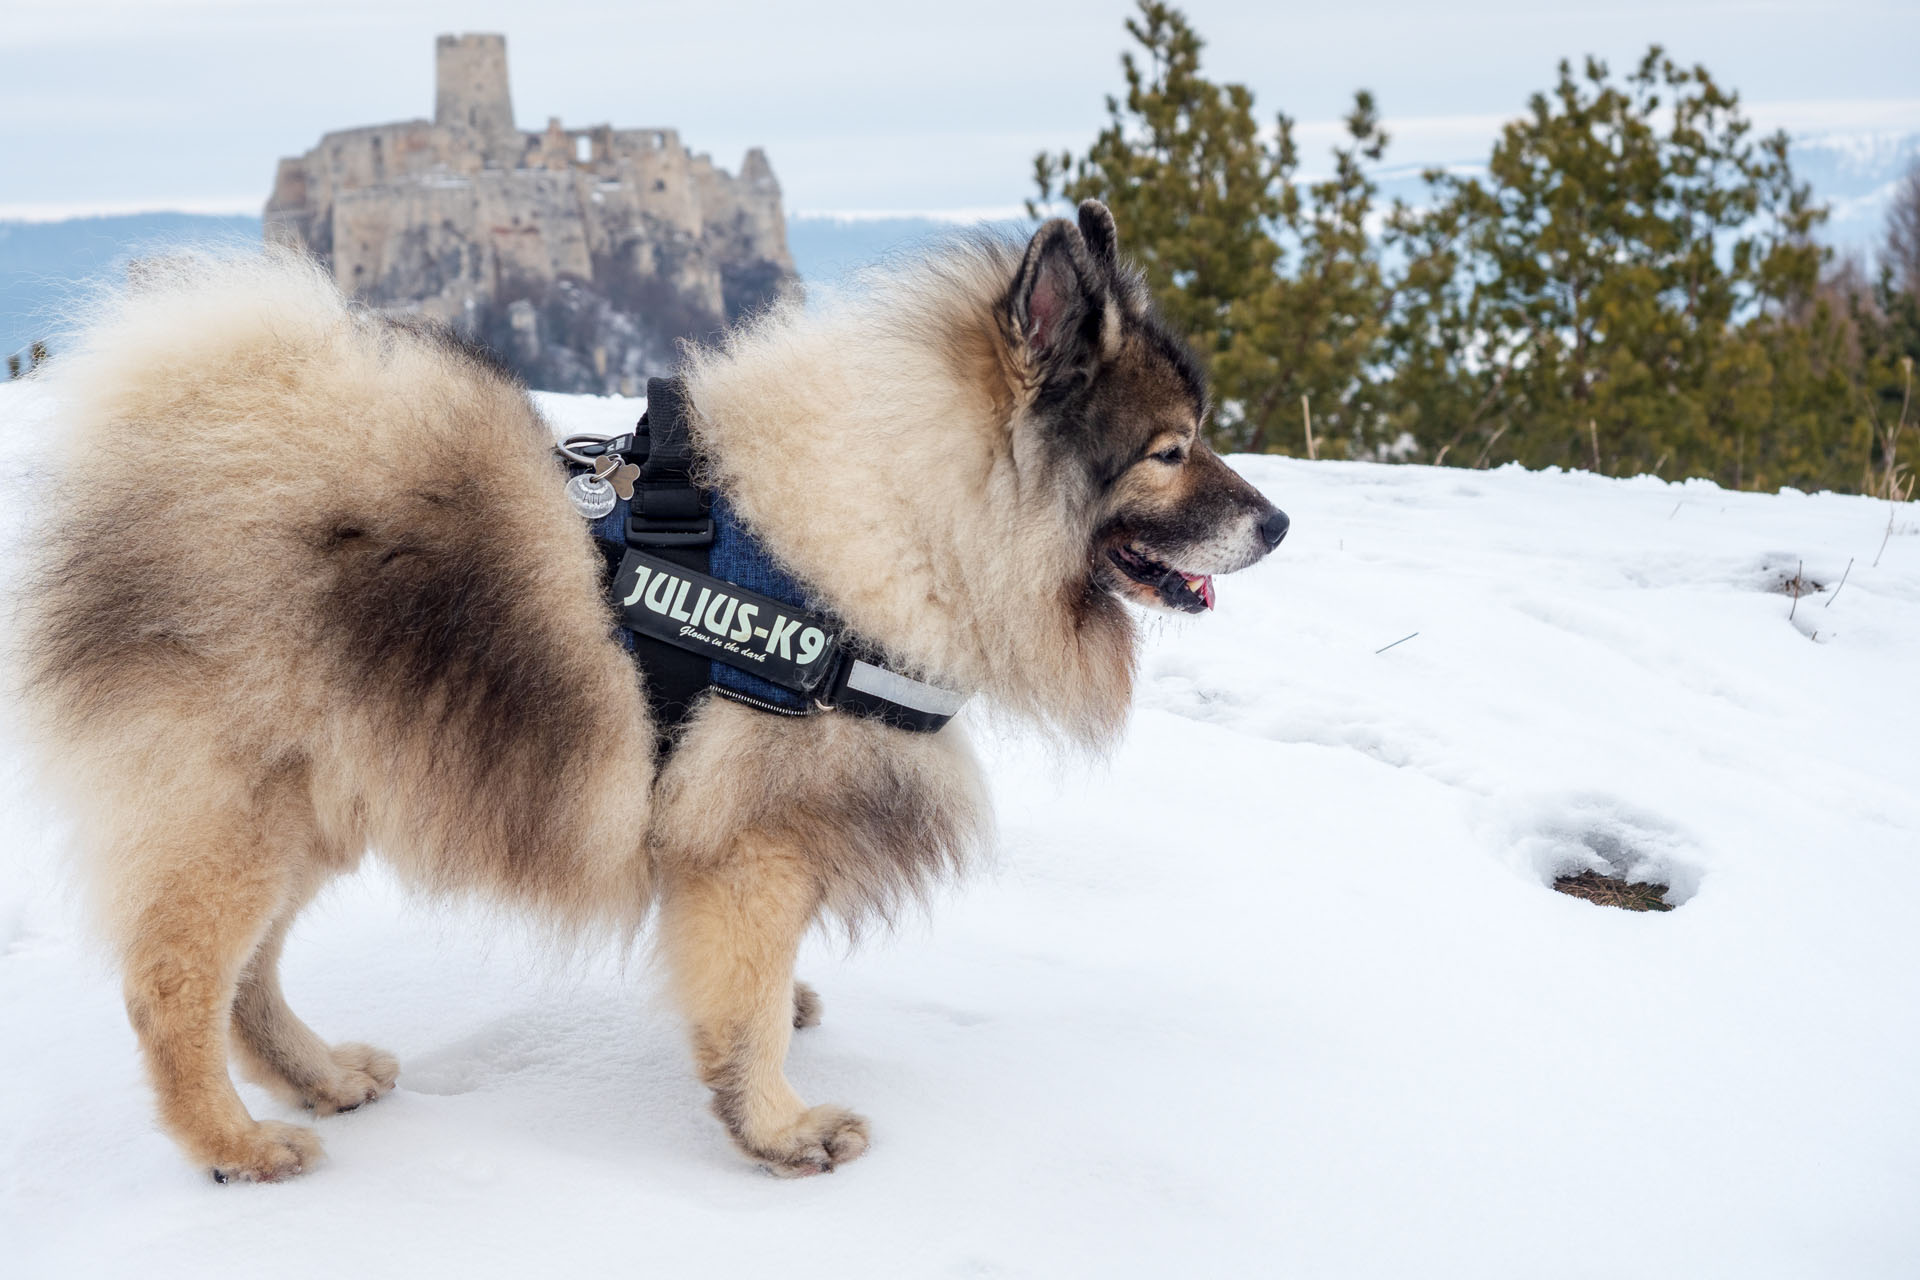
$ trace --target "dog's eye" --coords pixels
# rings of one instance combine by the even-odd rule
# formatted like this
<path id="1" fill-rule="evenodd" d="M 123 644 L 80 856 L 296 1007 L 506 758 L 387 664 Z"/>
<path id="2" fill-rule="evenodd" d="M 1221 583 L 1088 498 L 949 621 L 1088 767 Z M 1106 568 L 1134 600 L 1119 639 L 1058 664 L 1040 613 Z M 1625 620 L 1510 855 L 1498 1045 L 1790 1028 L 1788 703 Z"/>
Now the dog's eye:
<path id="1" fill-rule="evenodd" d="M 1183 461 L 1184 451 L 1182 447 L 1176 445 L 1150 455 L 1153 460 L 1170 465 L 1177 465 Z"/>

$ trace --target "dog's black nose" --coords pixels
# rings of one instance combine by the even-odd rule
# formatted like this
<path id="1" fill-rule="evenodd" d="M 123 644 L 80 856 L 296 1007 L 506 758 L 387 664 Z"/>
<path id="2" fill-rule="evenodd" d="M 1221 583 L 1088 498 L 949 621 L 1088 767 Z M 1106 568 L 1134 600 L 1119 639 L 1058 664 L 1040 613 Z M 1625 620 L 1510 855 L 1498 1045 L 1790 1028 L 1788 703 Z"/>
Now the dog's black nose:
<path id="1" fill-rule="evenodd" d="M 1276 510 L 1259 526 L 1268 551 L 1277 547 L 1287 534 L 1290 524 L 1288 516 L 1282 511 Z"/>

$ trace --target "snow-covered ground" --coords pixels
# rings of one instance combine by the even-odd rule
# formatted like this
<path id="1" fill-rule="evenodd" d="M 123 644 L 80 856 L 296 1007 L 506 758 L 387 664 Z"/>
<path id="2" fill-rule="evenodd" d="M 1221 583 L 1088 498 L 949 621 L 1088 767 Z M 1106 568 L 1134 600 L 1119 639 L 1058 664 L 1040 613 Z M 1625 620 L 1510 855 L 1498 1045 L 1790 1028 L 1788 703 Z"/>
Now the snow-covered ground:
<path id="1" fill-rule="evenodd" d="M 832 1176 L 788 1184 L 757 1174 L 729 1151 L 646 964 L 548 963 L 528 939 L 472 916 L 411 905 L 377 872 L 343 886 L 302 918 L 285 965 L 293 1005 L 324 1034 L 390 1046 L 403 1061 L 400 1089 L 374 1107 L 320 1123 L 330 1161 L 286 1186 L 214 1186 L 157 1132 L 116 988 L 54 872 L 58 845 L 7 751 L 0 817 L 0 1272 L 8 1276 L 720 1276 L 1913 1277 L 1920 1262 L 1920 507 L 1891 509 L 1859 498 L 1726 493 L 1707 484 L 1238 458 L 1235 462 L 1294 516 L 1293 535 L 1266 565 L 1221 583 L 1216 615 L 1155 625 L 1131 735 L 1108 762 L 1063 761 L 1031 741 L 986 743 L 1004 831 L 998 867 L 856 952 L 819 938 L 800 967 L 826 999 L 825 1025 L 797 1036 L 790 1073 L 809 1100 L 854 1104 L 874 1120 L 871 1153 Z M 1605 865 L 1673 883 L 1676 911 L 1632 915 L 1551 892 L 1555 871 Z M 7 545 L 46 406 L 35 388 L 0 387 Z M 632 404 L 546 398 L 566 428 L 619 430 Z M 1794 603 L 1774 589 L 1801 564 L 1826 590 Z M 296 1119 L 249 1087 L 255 1114 Z"/>

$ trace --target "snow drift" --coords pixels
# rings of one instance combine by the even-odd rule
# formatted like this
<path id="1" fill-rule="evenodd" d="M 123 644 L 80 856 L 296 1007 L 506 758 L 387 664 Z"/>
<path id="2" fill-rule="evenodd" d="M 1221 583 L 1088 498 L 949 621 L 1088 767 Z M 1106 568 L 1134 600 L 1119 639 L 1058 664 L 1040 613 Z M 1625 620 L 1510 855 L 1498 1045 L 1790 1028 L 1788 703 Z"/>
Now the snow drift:
<path id="1" fill-rule="evenodd" d="M 59 838 L 21 778 L 19 743 L 0 750 L 0 1237 L 8 1276 L 392 1273 L 789 1275 L 1910 1276 L 1919 1268 L 1920 1032 L 1920 763 L 1911 693 L 1920 655 L 1920 510 L 1849 497 L 1728 493 L 1706 484 L 1235 458 L 1294 519 L 1294 533 L 1269 562 L 1221 583 L 1219 612 L 1157 629 L 1131 734 L 1107 764 L 1063 765 L 1021 740 L 986 742 L 1003 830 L 998 869 L 855 954 L 819 938 L 800 967 L 825 997 L 825 1024 L 797 1038 L 789 1070 L 811 1099 L 853 1104 L 874 1120 L 873 1151 L 832 1178 L 780 1183 L 743 1168 L 705 1109 L 676 1025 L 645 966 L 550 962 L 510 924 L 414 906 L 376 875 L 350 883 L 302 917 L 284 968 L 297 1007 L 324 1035 L 381 1043 L 401 1056 L 400 1090 L 376 1106 L 322 1123 L 330 1163 L 283 1187 L 217 1187 L 183 1162 L 156 1127 L 113 977 L 93 950 L 59 872 Z M 10 562 L 51 406 L 32 383 L 0 387 L 0 569 Z M 1585 868 L 1670 884 L 1671 913 L 1630 915 L 1551 892 L 1554 876 Z M 541 397 L 561 429 L 620 430 L 632 402 Z M 263 1092 L 244 1088 L 256 1116 L 286 1118 Z"/>

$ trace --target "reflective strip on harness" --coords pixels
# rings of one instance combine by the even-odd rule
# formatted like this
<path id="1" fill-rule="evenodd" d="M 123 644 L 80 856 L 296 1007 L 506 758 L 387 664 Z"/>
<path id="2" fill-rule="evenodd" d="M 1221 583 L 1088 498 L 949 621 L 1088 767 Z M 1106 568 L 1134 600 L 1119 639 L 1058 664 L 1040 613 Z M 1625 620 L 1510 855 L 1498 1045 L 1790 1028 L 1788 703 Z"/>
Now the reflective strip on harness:
<path id="1" fill-rule="evenodd" d="M 932 716 L 951 717 L 959 711 L 967 699 L 965 695 L 904 676 L 896 672 L 857 659 L 852 662 L 845 684 L 849 688 Z"/>

